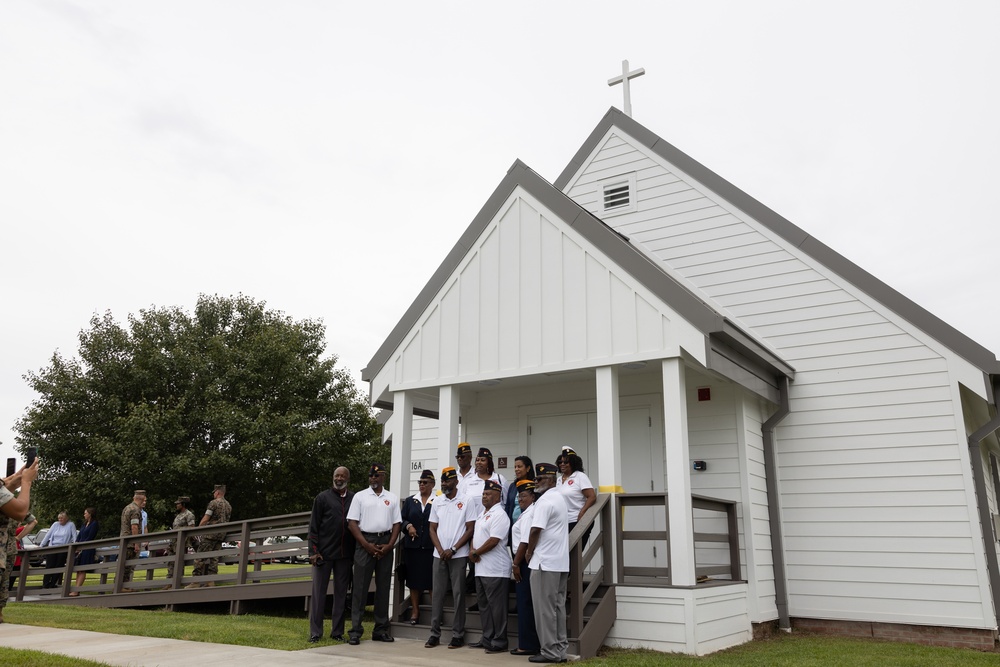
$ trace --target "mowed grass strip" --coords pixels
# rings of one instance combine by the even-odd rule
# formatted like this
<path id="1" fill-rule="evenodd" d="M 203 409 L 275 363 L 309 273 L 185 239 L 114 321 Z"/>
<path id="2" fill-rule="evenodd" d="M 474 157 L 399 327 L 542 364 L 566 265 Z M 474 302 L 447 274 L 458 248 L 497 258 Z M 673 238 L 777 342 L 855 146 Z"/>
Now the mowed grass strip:
<path id="1" fill-rule="evenodd" d="M 240 615 L 197 613 L 144 609 L 109 609 L 21 602 L 9 604 L 4 613 L 5 622 L 45 627 L 83 630 L 113 634 L 152 637 L 287 650 L 297 650 L 318 646 L 308 643 L 308 621 L 304 613 L 299 617 L 250 614 Z M 327 638 L 324 643 L 334 643 Z"/>
<path id="2" fill-rule="evenodd" d="M 813 635 L 796 632 L 746 644 L 702 657 L 662 653 L 640 649 L 622 649 L 604 648 L 598 657 L 578 663 L 589 667 L 988 667 L 999 667 L 1000 653 L 861 639 L 853 639 Z"/>
<path id="3" fill-rule="evenodd" d="M 98 662 L 65 656 L 45 653 L 39 651 L 12 649 L 0 647 L 0 665 L 6 665 L 24 667 L 107 667 L 108 663 Z"/>
<path id="4" fill-rule="evenodd" d="M 746 644 L 703 657 L 669 654 L 639 649 L 604 648 L 598 657 L 578 663 L 589 667 L 953 667 L 997 667 L 1000 663 L 1000 653 L 869 640 L 829 637 L 797 632 Z M 222 613 L 197 613 L 142 609 L 112 609 L 25 603 L 10 603 L 3 616 L 7 622 L 46 627 L 76 629 L 108 633 L 251 646 L 291 651 L 333 644 L 326 636 L 318 644 L 307 644 L 308 622 L 305 612 L 272 615 L 254 614 L 235 616 Z M 57 663 L 5 660 L 0 655 L 0 664 L 85 665 L 98 664 L 85 661 Z M 371 612 L 367 610 L 365 640 L 369 638 L 372 626 Z"/>

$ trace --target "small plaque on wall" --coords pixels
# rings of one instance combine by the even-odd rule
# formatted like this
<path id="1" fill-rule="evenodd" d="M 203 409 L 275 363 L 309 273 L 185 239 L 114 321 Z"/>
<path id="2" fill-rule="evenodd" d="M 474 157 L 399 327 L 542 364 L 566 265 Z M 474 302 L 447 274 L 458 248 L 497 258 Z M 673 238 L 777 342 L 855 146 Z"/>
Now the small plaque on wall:
<path id="1" fill-rule="evenodd" d="M 424 469 L 422 461 L 411 461 L 411 471 L 415 471 L 419 472 Z"/>
<path id="2" fill-rule="evenodd" d="M 499 469 L 506 469 L 507 467 L 507 457 L 498 457 L 497 460 L 497 466 L 495 466 Z"/>

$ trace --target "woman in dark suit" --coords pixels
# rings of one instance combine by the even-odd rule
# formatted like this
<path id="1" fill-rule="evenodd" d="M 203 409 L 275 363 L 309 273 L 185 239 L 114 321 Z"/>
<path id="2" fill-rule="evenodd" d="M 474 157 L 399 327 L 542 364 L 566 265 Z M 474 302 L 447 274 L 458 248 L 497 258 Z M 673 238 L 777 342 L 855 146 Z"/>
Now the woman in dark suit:
<path id="1" fill-rule="evenodd" d="M 423 470 L 419 480 L 419 493 L 406 498 L 401 505 L 401 512 L 406 586 L 410 589 L 411 609 L 410 625 L 416 625 L 419 619 L 419 607 L 421 592 L 426 591 L 430 599 L 432 586 L 433 547 L 429 531 L 429 519 L 433 497 L 435 478 L 431 470 Z"/>
<path id="2" fill-rule="evenodd" d="M 84 510 L 84 523 L 77 535 L 76 542 L 84 542 L 94 540 L 100 527 L 96 517 L 96 511 L 94 507 L 89 507 Z M 87 549 L 77 553 L 76 562 L 77 567 L 78 566 L 95 564 L 96 549 Z M 79 571 L 76 577 L 76 587 L 80 588 L 83 586 L 87 576 L 87 571 Z M 68 594 L 71 596 L 79 596 L 79 591 L 74 591 Z"/>

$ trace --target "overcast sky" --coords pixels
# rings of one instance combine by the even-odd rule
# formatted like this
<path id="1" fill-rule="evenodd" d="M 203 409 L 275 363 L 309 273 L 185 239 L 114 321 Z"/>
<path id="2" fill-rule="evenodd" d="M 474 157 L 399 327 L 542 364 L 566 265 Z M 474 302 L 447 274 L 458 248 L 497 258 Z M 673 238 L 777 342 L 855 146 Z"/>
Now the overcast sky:
<path id="1" fill-rule="evenodd" d="M 992 1 L 687 2 L 408 2 L 25 1 L 0 3 L 0 279 L 0 457 L 13 456 L 13 424 L 35 397 L 21 376 L 46 365 L 55 350 L 75 356 L 78 333 L 93 315 L 111 311 L 118 320 L 151 305 L 193 307 L 199 293 L 252 296 L 293 317 L 324 319 L 329 349 L 358 380 L 364 366 L 516 158 L 553 182 L 610 106 L 623 107 L 621 89 L 606 86 L 625 58 L 647 73 L 632 83 L 633 115 L 640 123 L 994 352 L 1000 350 L 994 261 L 1000 239 L 996 200 L 1000 171 L 1000 3 Z"/>

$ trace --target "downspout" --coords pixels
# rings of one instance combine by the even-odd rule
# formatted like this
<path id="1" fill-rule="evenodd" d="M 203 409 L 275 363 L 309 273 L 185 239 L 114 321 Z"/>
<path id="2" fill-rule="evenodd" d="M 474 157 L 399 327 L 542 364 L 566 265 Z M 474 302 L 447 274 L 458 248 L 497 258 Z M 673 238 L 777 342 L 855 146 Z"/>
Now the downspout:
<path id="1" fill-rule="evenodd" d="M 779 408 L 762 426 L 763 446 L 770 529 L 775 591 L 775 601 L 778 613 L 778 624 L 780 629 L 787 631 L 791 629 L 788 611 L 788 598 L 786 582 L 781 519 L 779 511 L 779 494 L 777 484 L 777 467 L 774 437 L 774 429 L 789 413 L 788 378 L 782 375 L 779 379 Z"/>
<path id="2" fill-rule="evenodd" d="M 995 623 L 1000 623 L 1000 564 L 998 564 L 997 550 L 995 544 L 997 540 L 988 501 L 985 470 L 983 468 L 979 442 L 1000 429 L 1000 406 L 997 406 L 1000 387 L 1000 375 L 991 375 L 994 406 L 998 408 L 997 413 L 990 421 L 968 437 L 969 452 L 977 503 L 977 507 L 984 540 L 984 549 L 992 593 Z"/>

